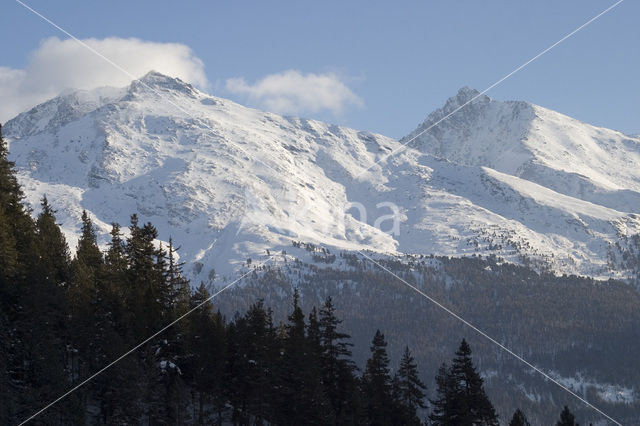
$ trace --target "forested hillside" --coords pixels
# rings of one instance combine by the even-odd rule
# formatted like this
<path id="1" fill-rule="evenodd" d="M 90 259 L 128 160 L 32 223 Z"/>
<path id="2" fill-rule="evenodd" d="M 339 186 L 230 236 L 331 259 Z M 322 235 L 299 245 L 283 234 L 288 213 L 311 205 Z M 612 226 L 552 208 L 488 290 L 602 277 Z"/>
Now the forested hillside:
<path id="1" fill-rule="evenodd" d="M 0 302 L 2 306 L 0 321 L 0 401 L 0 422 L 13 425 L 28 419 L 35 424 L 59 425 L 78 424 L 254 424 L 422 424 L 422 409 L 426 408 L 425 389 L 409 347 L 405 347 L 399 369 L 392 375 L 385 337 L 378 329 L 371 344 L 371 354 L 362 373 L 351 359 L 349 335 L 343 332 L 330 297 L 306 315 L 299 306 L 299 294 L 294 291 L 292 307 L 285 323 L 274 324 L 272 312 L 259 301 L 229 322 L 213 307 L 204 284 L 192 291 L 183 276 L 172 243 L 165 249 L 156 246 L 157 230 L 150 224 L 140 225 L 136 216 L 131 216 L 130 236 L 124 240 L 118 225 L 114 224 L 109 249 L 101 253 L 90 218 L 84 213 L 82 234 L 73 257 L 55 220 L 55 212 L 45 197 L 42 202 L 42 211 L 34 221 L 21 204 L 22 193 L 0 139 Z M 438 379 L 439 396 L 430 418 L 437 424 L 448 424 L 459 416 L 466 416 L 465 424 L 480 420 L 495 424 L 497 418 L 471 360 L 469 346 L 464 340 L 450 369 L 443 366 Z M 465 391 L 465 382 L 473 382 L 475 387 Z"/>
<path id="2" fill-rule="evenodd" d="M 633 286 L 618 281 L 600 281 L 582 277 L 543 274 L 490 257 L 451 258 L 422 256 L 405 256 L 397 259 L 376 258 L 380 264 L 455 312 L 602 409 L 622 421 L 636 421 L 640 408 L 636 392 L 640 384 L 636 354 L 640 349 L 640 296 Z M 274 308 L 275 319 L 285 319 L 286 312 L 281 301 L 292 297 L 294 287 L 300 292 L 302 306 L 307 309 L 331 295 L 346 328 L 353 336 L 355 361 L 362 366 L 368 355 L 368 338 L 379 328 L 383 330 L 391 346 L 409 345 L 423 373 L 423 380 L 430 380 L 462 336 L 466 336 L 474 348 L 477 362 L 485 380 L 488 393 L 503 420 L 520 406 L 535 424 L 548 424 L 555 416 L 555 411 L 564 404 L 575 405 L 575 399 L 556 385 L 552 384 L 420 295 L 363 256 L 351 253 L 325 253 L 318 247 L 310 246 L 317 256 L 328 260 L 324 267 L 281 258 L 277 264 L 259 268 L 249 283 L 220 298 L 217 305 L 225 314 L 242 310 L 258 297 Z M 595 422 L 603 418 L 585 405 L 575 408 L 581 419 Z M 392 354 L 392 364 L 397 367 L 398 355 Z"/>
<path id="3" fill-rule="evenodd" d="M 360 424 L 497 424 L 498 415 L 505 422 L 524 399 L 513 388 L 533 397 L 522 408 L 531 419 L 555 419 L 565 402 L 575 407 L 577 401 L 531 375 L 518 364 L 399 284 L 361 257 L 343 252 L 338 258 L 350 268 L 332 269 L 336 256 L 317 248 L 326 268 L 294 260 L 267 267 L 256 266 L 248 281 L 212 302 L 204 284 L 193 290 L 182 274 L 173 242 L 164 247 L 157 244 L 158 232 L 151 223 L 142 224 L 132 215 L 127 238 L 115 223 L 105 252 L 98 247 L 93 224 L 86 213 L 76 252 L 71 252 L 55 219 L 55 200 L 43 199 L 41 213 L 34 219 L 22 204 L 22 194 L 4 143 L 0 143 L 0 376 L 1 424 L 15 424 L 28 418 L 75 386 L 81 387 L 34 417 L 33 424 L 86 424 Z M 638 293 L 626 284 L 538 274 L 526 268 L 501 263 L 498 259 L 405 258 L 398 260 L 380 259 L 386 267 L 448 304 L 533 361 L 568 378 L 578 371 L 597 382 L 585 395 L 628 419 L 638 409 L 634 398 L 619 405 L 603 394 L 599 382 L 634 389 L 639 380 L 635 363 L 638 341 Z M 480 356 L 477 369 L 470 348 L 462 337 L 469 335 Z M 578 407 L 580 416 L 590 419 L 599 417 Z M 177 320 L 175 324 L 142 345 L 137 345 Z M 84 382 L 116 359 L 114 366 Z M 458 347 L 451 365 L 443 364 Z"/>

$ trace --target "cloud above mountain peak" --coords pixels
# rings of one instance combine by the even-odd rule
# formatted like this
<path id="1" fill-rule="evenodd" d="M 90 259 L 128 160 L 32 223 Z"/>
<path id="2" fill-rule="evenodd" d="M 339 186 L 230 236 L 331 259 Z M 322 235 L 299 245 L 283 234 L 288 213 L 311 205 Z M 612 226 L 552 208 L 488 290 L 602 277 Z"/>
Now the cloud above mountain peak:
<path id="1" fill-rule="evenodd" d="M 320 74 L 310 73 L 304 74 L 296 70 L 287 70 L 282 72 L 268 75 L 250 84 L 243 78 L 234 78 L 226 80 L 226 90 L 237 95 L 246 96 L 249 103 L 272 112 L 294 115 L 323 112 L 327 111 L 335 115 L 343 114 L 349 106 L 362 107 L 364 103 L 362 99 L 358 96 L 334 73 L 326 73 Z"/>
<path id="2" fill-rule="evenodd" d="M 113 37 L 102 39 L 93 38 L 82 40 L 82 44 L 75 40 L 61 40 L 55 36 L 42 41 L 39 47 L 32 52 L 24 69 L 0 67 L 0 92 L 4 101 L 0 104 L 0 121 L 4 122 L 26 109 L 55 96 L 67 89 L 90 89 L 103 86 L 125 87 L 133 78 L 139 78 L 151 70 L 174 76 L 203 88 L 208 88 L 209 84 L 204 71 L 204 64 L 187 45 L 176 43 L 156 43 L 133 38 L 121 38 Z M 90 49 L 92 49 L 104 57 L 101 57 Z"/>

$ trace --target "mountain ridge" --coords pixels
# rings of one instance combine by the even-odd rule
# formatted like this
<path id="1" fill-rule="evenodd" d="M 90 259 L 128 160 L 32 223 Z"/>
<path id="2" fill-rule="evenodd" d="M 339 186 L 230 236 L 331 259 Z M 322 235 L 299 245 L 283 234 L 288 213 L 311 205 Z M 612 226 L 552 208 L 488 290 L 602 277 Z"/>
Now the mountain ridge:
<path id="1" fill-rule="evenodd" d="M 576 273 L 601 277 L 628 278 L 633 271 L 618 271 L 612 267 L 611 255 L 620 257 L 625 247 L 613 248 L 618 242 L 640 232 L 640 175 L 626 169 L 640 163 L 640 140 L 606 129 L 595 128 L 538 106 L 519 101 L 500 102 L 483 95 L 419 137 L 404 151 L 401 144 L 480 93 L 464 87 L 412 133 L 399 141 L 384 136 L 307 119 L 281 116 L 240 106 L 228 100 L 211 96 L 178 79 L 152 72 L 125 88 L 106 88 L 64 94 L 17 116 L 3 127 L 23 185 L 29 190 L 27 202 L 37 210 L 38 199 L 46 193 L 65 200 L 57 210 L 72 248 L 76 242 L 82 209 L 91 212 L 104 244 L 112 221 L 127 225 L 129 215 L 135 212 L 158 226 L 162 240 L 172 237 L 182 248 L 188 276 L 197 282 L 209 279 L 212 269 L 229 278 L 248 259 L 269 250 L 292 250 L 291 241 L 306 241 L 340 250 L 369 250 L 390 255 L 406 253 L 451 255 L 496 254 L 516 263 L 525 260 L 560 273 Z M 625 150 L 629 163 L 618 161 L 619 171 L 605 173 L 602 161 L 591 161 L 586 154 L 576 154 L 579 164 L 573 164 L 555 151 L 543 152 L 544 141 L 575 150 L 579 143 L 588 148 L 606 146 L 604 153 L 617 160 L 625 156 L 616 151 Z M 399 219 L 398 233 L 385 233 L 396 225 L 390 214 Z M 387 153 L 402 151 L 386 160 Z"/>

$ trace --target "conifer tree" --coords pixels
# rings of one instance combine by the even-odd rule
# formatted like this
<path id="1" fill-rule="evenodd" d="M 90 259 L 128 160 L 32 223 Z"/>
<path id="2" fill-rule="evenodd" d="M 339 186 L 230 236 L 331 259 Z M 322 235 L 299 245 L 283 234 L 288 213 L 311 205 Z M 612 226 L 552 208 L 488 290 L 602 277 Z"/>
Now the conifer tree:
<path id="1" fill-rule="evenodd" d="M 392 392 L 392 380 L 390 373 L 389 365 L 390 361 L 386 349 L 387 344 L 382 333 L 378 329 L 375 334 L 370 348 L 371 352 L 371 356 L 367 361 L 365 369 L 362 378 L 363 402 L 364 400 L 367 423 L 371 425 L 386 425 L 395 423 L 396 406 Z"/>
<path id="2" fill-rule="evenodd" d="M 309 358 L 313 358 L 313 364 L 320 366 L 322 353 L 322 339 L 320 325 L 317 308 L 314 306 L 308 316 L 307 334 Z"/>
<path id="3" fill-rule="evenodd" d="M 304 370 L 306 377 L 306 397 L 309 403 L 308 411 L 310 412 L 308 418 L 319 424 L 336 424 L 336 419 L 333 407 L 329 398 L 329 394 L 323 380 L 323 356 L 322 339 L 320 325 L 317 308 L 314 306 L 308 316 L 307 335 L 307 348 L 306 357 L 307 361 Z"/>
<path id="4" fill-rule="evenodd" d="M 349 335 L 338 329 L 342 321 L 337 317 L 332 299 L 328 297 L 321 308 L 319 314 L 319 323 L 322 354 L 321 353 L 322 380 L 327 396 L 332 407 L 333 415 L 337 418 L 344 419 L 345 423 L 355 419 L 359 410 L 357 399 L 358 395 L 355 377 L 356 366 L 351 359 L 351 345 Z"/>
<path id="5" fill-rule="evenodd" d="M 16 247 L 16 243 L 9 220 L 1 205 L 0 207 L 0 280 L 7 281 L 15 276 L 18 269 L 18 251 Z"/>
<path id="6" fill-rule="evenodd" d="M 103 350 L 105 338 L 112 337 L 107 335 L 104 321 L 106 307 L 101 297 L 98 280 L 102 271 L 103 263 L 102 254 L 97 246 L 96 236 L 92 223 L 85 210 L 82 216 L 82 234 L 79 240 L 77 252 L 71 264 L 71 280 L 66 289 L 67 299 L 70 306 L 70 321 L 73 325 L 73 330 L 69 337 L 73 349 L 70 353 L 72 369 L 73 384 L 89 376 L 92 372 L 97 370 L 105 363 Z M 86 398 L 89 387 L 95 387 L 93 382 L 91 386 L 80 390 L 78 394 Z"/>
<path id="7" fill-rule="evenodd" d="M 476 370 L 471 357 L 471 349 L 465 339 L 463 339 L 457 352 L 455 357 L 452 362 L 451 373 L 457 385 L 457 391 L 460 404 L 461 424 L 471 424 L 498 425 L 497 416 L 491 403 L 485 393 L 482 379 Z"/>
<path id="8" fill-rule="evenodd" d="M 408 425 L 410 424 L 419 425 L 420 421 L 417 414 L 418 409 L 426 407 L 424 403 L 426 387 L 419 378 L 418 367 L 407 345 L 403 353 L 399 368 L 394 378 L 394 388 L 395 398 L 400 404 L 403 423 Z"/>
<path id="9" fill-rule="evenodd" d="M 38 319 L 33 313 L 38 311 L 37 306 L 45 299 L 35 270 L 38 263 L 39 252 L 36 243 L 35 224 L 22 204 L 23 193 L 16 176 L 13 163 L 8 160 L 8 150 L 2 136 L 0 127 L 0 360 L 2 367 L 0 378 L 0 421 L 7 424 L 14 423 L 30 414 L 37 404 L 40 396 L 47 398 L 49 394 L 45 388 L 55 383 L 56 378 L 49 375 L 38 377 L 41 369 L 46 368 L 38 351 L 45 345 L 44 338 L 56 340 L 59 334 L 53 335 L 48 320 L 56 317 L 45 307 L 41 320 L 46 323 L 38 327 Z M 58 301 L 55 293 L 51 295 L 54 302 Z M 59 358 L 61 354 L 57 352 L 52 354 Z M 60 366 L 64 365 L 63 360 L 59 359 Z M 53 372 L 47 368 L 47 373 Z"/>
<path id="10" fill-rule="evenodd" d="M 103 265 L 103 257 L 97 243 L 97 238 L 94 226 L 86 210 L 83 211 L 81 219 L 82 223 L 81 234 L 78 244 L 75 259 L 92 268 L 96 271 Z"/>
<path id="11" fill-rule="evenodd" d="M 104 256 L 104 285 L 108 289 L 108 293 L 115 299 L 113 315 L 115 323 L 120 325 L 127 326 L 128 311 L 128 297 L 130 292 L 127 272 L 128 266 L 125 249 L 125 245 L 119 224 L 113 223 L 110 233 L 111 237 L 107 250 Z M 131 330 L 127 327 L 126 333 L 131 333 Z M 121 334 L 125 335 L 125 330 L 121 330 Z"/>
<path id="12" fill-rule="evenodd" d="M 93 225 L 86 211 L 83 211 L 82 220 L 82 233 L 78 243 L 76 254 L 71 264 L 72 280 L 68 293 L 69 298 L 71 302 L 72 314 L 75 321 L 83 320 L 82 316 L 88 317 L 96 308 L 98 304 L 99 279 L 103 271 L 103 259 L 102 254 L 98 246 L 96 235 Z"/>
<path id="13" fill-rule="evenodd" d="M 432 401 L 434 407 L 430 417 L 435 425 L 441 425 L 456 424 L 462 426 L 485 425 L 489 426 L 498 425 L 497 415 L 483 388 L 483 381 L 476 370 L 471 357 L 471 350 L 467 342 L 463 339 L 450 368 L 443 365 L 436 376 L 437 394 L 436 400 Z"/>
<path id="14" fill-rule="evenodd" d="M 276 343 L 271 311 L 264 308 L 263 302 L 259 301 L 251 306 L 245 315 L 237 318 L 234 322 L 229 325 L 227 341 L 229 346 L 226 371 L 230 398 L 233 411 L 231 420 L 236 424 L 246 424 L 250 423 L 261 424 L 269 417 L 276 406 L 274 399 L 275 395 L 273 387 L 275 379 L 274 375 L 276 370 L 276 352 L 279 348 Z"/>
<path id="15" fill-rule="evenodd" d="M 221 425 L 226 404 L 224 377 L 224 371 L 227 345 L 226 338 L 226 327 L 221 314 L 213 312 L 213 305 L 210 301 L 210 295 L 204 284 L 203 282 L 191 295 L 190 308 L 201 307 L 188 316 L 187 346 L 185 358 L 182 364 L 186 378 L 197 394 L 197 413 L 194 420 L 200 425 L 209 424 L 214 417 L 216 424 Z M 209 413 L 206 408 L 212 406 L 216 413 Z M 211 414 L 215 414 L 212 418 Z"/>
<path id="16" fill-rule="evenodd" d="M 128 265 L 127 273 L 128 277 L 126 295 L 127 304 L 131 314 L 135 316 L 135 328 L 138 340 L 144 338 L 161 328 L 167 323 L 168 315 L 170 310 L 170 292 L 165 278 L 166 272 L 165 251 L 160 247 L 156 247 L 155 242 L 158 236 L 157 230 L 149 222 L 142 227 L 138 225 L 138 216 L 134 214 L 131 218 L 130 235 L 126 243 L 125 252 Z"/>
<path id="17" fill-rule="evenodd" d="M 116 270 L 124 272 L 127 268 L 127 263 L 125 249 L 125 244 L 123 240 L 120 225 L 116 223 L 113 223 L 111 233 L 110 231 L 111 239 L 105 257 L 105 262 L 107 266 Z"/>
<path id="18" fill-rule="evenodd" d="M 523 412 L 519 409 L 516 409 L 511 420 L 509 424 L 509 426 L 531 426 Z"/>
<path id="19" fill-rule="evenodd" d="M 21 313 L 15 321 L 16 334 L 19 345 L 15 358 L 20 392 L 18 417 L 22 417 L 39 408 L 43 401 L 53 400 L 66 388 L 69 375 L 73 374 L 72 360 L 67 352 L 69 331 L 68 326 L 69 313 L 63 290 L 70 282 L 69 251 L 65 239 L 56 222 L 53 210 L 45 197 L 42 203 L 43 210 L 38 217 L 34 245 L 25 249 L 37 262 L 30 265 L 21 284 Z M 82 395 L 76 394 L 69 397 L 43 415 L 44 423 L 68 422 L 81 422 L 84 411 L 77 409 Z"/>
<path id="20" fill-rule="evenodd" d="M 446 363 L 442 363 L 435 378 L 437 395 L 435 399 L 430 401 L 433 407 L 429 418 L 434 426 L 444 426 L 454 424 L 457 419 L 457 401 L 455 393 L 456 391 L 456 384 Z"/>
<path id="21" fill-rule="evenodd" d="M 15 174 L 14 163 L 8 160 L 8 149 L 2 137 L 2 129 L 0 125 L 0 235 L 2 243 L 0 247 L 0 276 L 11 277 L 29 275 L 29 271 L 34 267 L 37 261 L 36 250 L 34 246 L 35 228 L 33 220 L 29 215 L 29 211 L 25 209 L 22 203 L 24 196 Z"/>
<path id="22" fill-rule="evenodd" d="M 167 250 L 168 260 L 167 281 L 173 304 L 173 315 L 176 317 L 182 315 L 189 310 L 191 294 L 190 285 L 189 281 L 183 276 L 183 262 L 179 262 L 177 258 L 177 249 L 174 247 L 172 238 L 170 237 L 168 251 Z"/>
<path id="23" fill-rule="evenodd" d="M 56 224 L 55 212 L 48 202 L 46 196 L 41 200 L 42 211 L 39 215 L 36 222 L 37 232 L 37 239 L 39 251 L 39 271 L 40 277 L 50 283 L 65 287 L 69 284 L 70 278 L 70 252 L 64 236 L 57 223 Z"/>
<path id="24" fill-rule="evenodd" d="M 575 422 L 575 418 L 573 414 L 569 409 L 568 406 L 565 405 L 560 415 L 560 418 L 556 424 L 556 426 L 577 426 L 579 425 Z"/>
<path id="25" fill-rule="evenodd" d="M 299 304 L 299 292 L 295 288 L 293 299 L 293 309 L 288 318 L 288 322 L 285 327 L 286 335 L 284 342 L 284 351 L 279 371 L 280 392 L 279 396 L 278 423 L 295 425 L 304 421 L 308 408 L 305 399 L 308 389 L 306 388 L 305 375 L 307 371 L 307 343 L 305 333 L 305 316 Z"/>

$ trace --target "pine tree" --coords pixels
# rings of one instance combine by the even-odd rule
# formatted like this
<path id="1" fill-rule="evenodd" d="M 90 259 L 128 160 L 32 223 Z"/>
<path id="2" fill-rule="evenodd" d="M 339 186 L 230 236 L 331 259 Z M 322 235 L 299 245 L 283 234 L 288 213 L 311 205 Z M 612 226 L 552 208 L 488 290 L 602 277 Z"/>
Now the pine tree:
<path id="1" fill-rule="evenodd" d="M 65 328 L 63 321 L 65 317 L 64 300 L 55 278 L 48 281 L 42 279 L 40 257 L 48 259 L 49 253 L 43 252 L 37 241 L 35 224 L 28 211 L 22 204 L 23 193 L 16 176 L 13 163 L 8 160 L 8 149 L 2 137 L 0 128 L 0 358 L 3 371 L 0 376 L 0 422 L 16 423 L 25 418 L 41 407 L 42 402 L 51 400 L 57 392 L 61 392 L 66 384 Z M 43 416 L 42 421 L 52 423 L 64 418 L 64 410 L 69 408 L 74 399 L 68 399 Z"/>
<path id="2" fill-rule="evenodd" d="M 42 203 L 43 211 L 38 217 L 34 242 L 30 247 L 23 247 L 25 259 L 37 259 L 37 261 L 27 260 L 23 278 L 16 277 L 23 293 L 20 297 L 21 311 L 15 320 L 15 335 L 19 346 L 14 353 L 15 371 L 15 383 L 19 383 L 18 418 L 29 415 L 41 406 L 42 402 L 52 400 L 60 395 L 68 385 L 68 379 L 73 372 L 72 359 L 67 351 L 69 335 L 68 322 L 69 313 L 63 290 L 69 284 L 70 274 L 70 255 L 65 239 L 56 222 L 53 210 L 45 198 Z M 43 415 L 42 421 L 46 423 L 82 422 L 83 412 L 80 394 L 75 394 L 64 400 Z M 19 251 L 20 257 L 24 254 Z"/>
<path id="3" fill-rule="evenodd" d="M 350 336 L 338 329 L 342 322 L 337 316 L 331 297 L 327 297 L 319 313 L 319 322 L 321 349 L 321 367 L 322 371 L 321 378 L 327 397 L 332 408 L 332 415 L 337 419 L 341 419 L 342 424 L 352 423 L 356 421 L 360 411 L 357 388 L 358 387 L 355 375 L 357 369 L 351 358 L 351 349 Z"/>
<path id="4" fill-rule="evenodd" d="M 9 220 L 1 205 L 0 207 L 0 280 L 8 281 L 10 279 L 14 277 L 18 269 L 18 251 L 16 247 L 16 242 L 10 224 Z"/>
<path id="5" fill-rule="evenodd" d="M 104 266 L 102 254 L 98 246 L 96 235 L 93 225 L 85 210 L 83 211 L 82 220 L 82 233 L 78 243 L 76 254 L 71 264 L 72 278 L 72 282 L 68 290 L 68 295 L 71 302 L 72 314 L 75 322 L 83 320 L 92 315 L 99 306 L 99 282 Z M 90 328 L 94 326 L 92 318 Z"/>
<path id="6" fill-rule="evenodd" d="M 575 418 L 574 416 L 566 405 L 565 405 L 561 413 L 560 418 L 556 424 L 556 426 L 577 426 L 579 425 L 575 422 Z"/>
<path id="7" fill-rule="evenodd" d="M 120 225 L 116 223 L 113 223 L 111 233 L 110 231 L 111 239 L 107 252 L 105 256 L 105 261 L 106 265 L 115 270 L 124 272 L 127 268 L 127 263 L 125 249 L 125 244 L 123 240 Z"/>
<path id="8" fill-rule="evenodd" d="M 48 202 L 46 196 L 41 200 L 42 211 L 39 215 L 36 222 L 37 232 L 37 240 L 39 251 L 38 271 L 41 278 L 53 284 L 54 283 L 62 287 L 66 287 L 69 283 L 71 274 L 70 265 L 71 258 L 69 249 L 63 234 L 56 222 L 55 212 Z"/>
<path id="9" fill-rule="evenodd" d="M 130 292 L 130 287 L 128 281 L 128 265 L 126 255 L 125 246 L 119 224 L 113 222 L 110 234 L 111 238 L 107 250 L 104 256 L 104 285 L 108 289 L 108 293 L 115 299 L 114 310 L 112 313 L 115 323 L 121 326 L 120 335 L 132 334 L 132 330 L 130 329 L 128 320 L 130 313 L 128 305 L 128 299 Z"/>
<path id="10" fill-rule="evenodd" d="M 97 271 L 103 264 L 103 257 L 97 243 L 97 238 L 94 226 L 86 210 L 83 210 L 81 219 L 82 223 L 81 234 L 76 253 L 76 259 Z"/>
<path id="11" fill-rule="evenodd" d="M 382 333 L 378 329 L 375 334 L 370 348 L 371 352 L 371 356 L 367 361 L 365 369 L 362 378 L 363 402 L 364 400 L 367 423 L 371 425 L 386 425 L 395 423 L 396 406 L 392 392 L 392 380 L 390 373 L 389 365 L 390 361 L 386 351 L 387 344 Z"/>
<path id="12" fill-rule="evenodd" d="M 135 340 L 141 340 L 166 326 L 176 317 L 176 293 L 173 286 L 177 280 L 181 280 L 179 269 L 175 262 L 170 272 L 166 251 L 156 243 L 158 232 L 151 222 L 139 227 L 137 215 L 131 216 L 130 235 L 125 246 L 125 255 L 127 260 L 125 297 L 129 320 L 134 333 Z M 178 362 L 183 350 L 183 338 L 181 326 L 168 328 L 159 338 L 137 351 L 142 367 L 140 381 L 147 392 L 143 396 L 143 404 L 147 409 L 145 416 L 150 423 L 165 421 L 171 423 L 181 423 L 185 398 L 184 394 L 185 388 Z"/>
<path id="13" fill-rule="evenodd" d="M 462 426 L 485 425 L 489 426 L 498 425 L 497 415 L 483 388 L 483 381 L 474 366 L 471 357 L 471 350 L 467 342 L 463 339 L 450 368 L 441 367 L 436 378 L 437 391 L 438 397 L 432 402 L 434 406 L 430 419 L 437 425 L 456 424 Z"/>
<path id="14" fill-rule="evenodd" d="M 263 301 L 259 302 L 251 306 L 245 315 L 237 318 L 229 325 L 227 339 L 229 348 L 228 352 L 226 370 L 226 380 L 229 391 L 230 401 L 233 408 L 231 421 L 235 424 L 260 424 L 273 415 L 272 411 L 276 406 L 274 385 L 275 379 L 277 352 L 279 348 L 275 338 L 275 331 L 273 327 L 271 311 L 264 308 Z"/>
<path id="15" fill-rule="evenodd" d="M 523 412 L 519 409 L 516 409 L 511 420 L 509 424 L 509 426 L 531 426 Z"/>
<path id="16" fill-rule="evenodd" d="M 111 240 L 106 251 L 101 269 L 97 277 L 96 312 L 94 317 L 95 323 L 96 352 L 95 359 L 96 365 L 104 366 L 139 342 L 134 335 L 134 329 L 128 297 L 130 293 L 128 267 L 125 249 L 126 247 L 118 223 L 113 223 L 111 233 Z M 114 366 L 101 374 L 93 380 L 94 397 L 99 401 L 100 412 L 99 416 L 103 424 L 134 424 L 140 421 L 141 388 L 143 384 L 140 372 L 143 368 L 140 357 L 132 356 L 123 359 Z M 83 220 L 83 236 L 80 240 L 95 241 L 93 227 Z M 94 243 L 81 243 L 78 247 L 87 247 L 88 257 L 78 253 L 77 258 L 97 259 L 93 247 Z"/>
<path id="17" fill-rule="evenodd" d="M 2 244 L 0 244 L 0 277 L 26 277 L 38 261 L 35 246 L 35 225 L 27 210 L 22 203 L 24 196 L 15 174 L 14 163 L 8 160 L 8 149 L 2 137 L 1 125 L 0 127 L 0 235 Z"/>
<path id="18" fill-rule="evenodd" d="M 191 293 L 189 280 L 186 279 L 183 274 L 183 268 L 184 262 L 179 262 L 177 259 L 177 249 L 174 247 L 172 238 L 169 239 L 168 256 L 168 265 L 167 278 L 169 289 L 173 303 L 173 314 L 175 317 L 179 317 L 189 310 L 190 304 Z"/>
<path id="19" fill-rule="evenodd" d="M 106 335 L 105 324 L 101 322 L 105 316 L 105 307 L 99 287 L 99 279 L 103 266 L 102 254 L 97 245 L 96 236 L 92 223 L 85 210 L 82 216 L 83 227 L 76 254 L 71 264 L 71 280 L 66 289 L 67 296 L 70 307 L 70 321 L 73 325 L 73 330 L 69 339 L 72 345 L 73 349 L 70 353 L 72 369 L 73 384 L 84 379 L 105 364 L 104 355 L 101 350 L 104 346 L 104 339 L 112 336 Z M 79 390 L 78 394 L 82 397 L 85 405 L 88 392 L 94 384 L 89 387 Z"/>
<path id="20" fill-rule="evenodd" d="M 306 377 L 306 397 L 309 403 L 307 418 L 318 424 L 336 424 L 335 414 L 323 379 L 323 352 L 321 331 L 317 308 L 314 306 L 308 316 L 307 335 L 307 348 L 306 357 L 307 361 L 304 370 Z"/>
<path id="21" fill-rule="evenodd" d="M 139 228 L 137 215 L 133 214 L 131 218 L 130 235 L 126 242 L 125 251 L 128 266 L 127 271 L 127 287 L 124 291 L 128 309 L 133 318 L 133 324 L 137 339 L 143 339 L 165 325 L 170 313 L 170 290 L 165 279 L 167 273 L 166 268 L 165 253 L 161 247 L 156 247 L 155 242 L 158 236 L 157 231 L 150 222 Z"/>
<path id="22" fill-rule="evenodd" d="M 469 424 L 498 425 L 497 416 L 491 403 L 485 393 L 482 379 L 476 370 L 471 357 L 471 349 L 465 339 L 463 339 L 454 359 L 452 362 L 451 373 L 458 386 L 458 395 L 461 405 L 461 424 Z"/>
<path id="23" fill-rule="evenodd" d="M 426 387 L 419 378 L 419 374 L 417 365 L 407 345 L 403 354 L 398 371 L 394 378 L 394 388 L 395 398 L 400 404 L 403 423 L 408 425 L 410 424 L 419 425 L 420 421 L 416 411 L 421 408 L 426 408 L 424 403 Z"/>
<path id="24" fill-rule="evenodd" d="M 276 423 L 294 425 L 311 420 L 305 417 L 309 414 L 308 390 L 306 381 L 307 365 L 307 341 L 305 333 L 305 316 L 299 304 L 299 292 L 295 288 L 293 300 L 293 309 L 287 319 L 288 321 L 284 328 L 285 332 L 283 348 L 283 354 L 281 359 L 278 377 L 279 387 L 278 403 Z"/>
<path id="25" fill-rule="evenodd" d="M 224 371 L 226 355 L 226 327 L 222 314 L 213 312 L 213 306 L 210 300 L 210 295 L 203 282 L 191 295 L 190 308 L 202 306 L 187 317 L 188 330 L 187 335 L 187 348 L 185 358 L 182 363 L 185 376 L 190 385 L 197 393 L 197 412 L 195 420 L 199 425 L 210 424 L 214 417 L 216 424 L 222 425 L 226 402 L 224 375 Z M 211 416 L 206 408 L 210 406 L 215 409 L 215 417 Z"/>
<path id="26" fill-rule="evenodd" d="M 447 364 L 443 363 L 440 367 L 435 378 L 437 395 L 436 399 L 431 400 L 432 407 L 432 411 L 429 417 L 433 426 L 444 426 L 456 424 L 458 411 L 456 395 L 456 384 Z"/>

